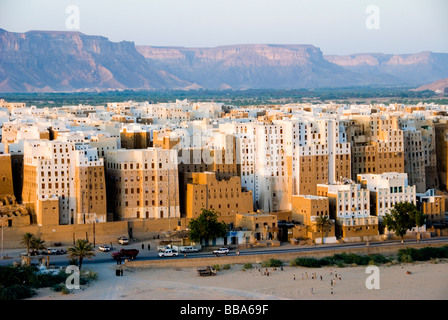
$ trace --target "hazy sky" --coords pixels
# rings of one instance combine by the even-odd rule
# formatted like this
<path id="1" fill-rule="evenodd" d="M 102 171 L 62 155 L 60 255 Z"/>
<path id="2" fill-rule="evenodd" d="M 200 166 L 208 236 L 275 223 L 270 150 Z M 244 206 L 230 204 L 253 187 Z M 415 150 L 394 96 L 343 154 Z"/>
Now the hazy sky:
<path id="1" fill-rule="evenodd" d="M 75 5 L 79 10 L 79 31 L 86 34 L 104 36 L 113 41 L 129 40 L 139 44 L 162 46 L 184 46 L 188 47 L 262 43 L 275 44 L 311 44 L 321 48 L 324 54 L 345 54 L 365 52 L 400 53 L 414 53 L 423 51 L 448 52 L 448 0 L 442 0 L 242 0 L 0 0 L 0 28 L 15 32 L 25 32 L 31 30 L 68 30 L 66 22 L 73 17 L 66 10 L 68 6 Z M 374 6 L 372 11 L 366 11 L 369 6 Z"/>

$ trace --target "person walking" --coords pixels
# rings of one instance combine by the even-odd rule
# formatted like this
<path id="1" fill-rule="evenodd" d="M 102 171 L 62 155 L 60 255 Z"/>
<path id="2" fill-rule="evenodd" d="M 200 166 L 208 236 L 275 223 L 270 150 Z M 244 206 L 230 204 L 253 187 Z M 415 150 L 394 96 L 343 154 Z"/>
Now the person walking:
<path id="1" fill-rule="evenodd" d="M 150 250 L 150 244 L 148 244 L 148 250 Z"/>

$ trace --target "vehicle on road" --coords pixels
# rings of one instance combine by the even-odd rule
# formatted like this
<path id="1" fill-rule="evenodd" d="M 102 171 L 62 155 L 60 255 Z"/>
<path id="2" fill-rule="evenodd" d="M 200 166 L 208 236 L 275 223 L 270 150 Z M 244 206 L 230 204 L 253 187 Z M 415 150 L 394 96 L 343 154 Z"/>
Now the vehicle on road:
<path id="1" fill-rule="evenodd" d="M 121 259 L 127 259 L 127 258 L 131 259 L 135 259 L 139 253 L 139 250 L 135 249 L 122 249 L 118 251 L 111 254 L 112 258 L 116 260 Z"/>
<path id="2" fill-rule="evenodd" d="M 199 249 L 195 248 L 191 246 L 185 246 L 187 247 L 182 247 L 178 250 L 182 253 L 192 253 L 199 252 Z"/>
<path id="3" fill-rule="evenodd" d="M 44 253 L 51 255 L 61 255 L 66 253 L 67 252 L 61 249 L 48 248 L 46 252 Z"/>
<path id="4" fill-rule="evenodd" d="M 198 274 L 201 276 L 212 276 L 216 275 L 216 269 L 210 266 L 206 266 L 208 267 L 201 267 L 197 269 Z"/>
<path id="5" fill-rule="evenodd" d="M 224 247 L 223 247 L 221 248 L 220 248 L 216 250 L 213 251 L 213 254 L 218 255 L 223 254 L 227 255 L 229 253 L 229 249 Z"/>
<path id="6" fill-rule="evenodd" d="M 168 249 L 172 249 L 171 245 L 161 245 L 157 246 L 157 251 L 159 252 L 163 252 Z"/>
<path id="7" fill-rule="evenodd" d="M 129 239 L 124 237 L 122 237 L 118 239 L 119 244 L 124 245 L 130 244 L 129 243 Z"/>
<path id="8" fill-rule="evenodd" d="M 158 253 L 158 256 L 161 257 L 169 257 L 178 256 L 178 252 L 171 249 L 166 249 L 165 251 Z"/>
<path id="9" fill-rule="evenodd" d="M 103 252 L 109 252 L 111 249 L 111 247 L 107 245 L 100 245 L 98 249 Z"/>

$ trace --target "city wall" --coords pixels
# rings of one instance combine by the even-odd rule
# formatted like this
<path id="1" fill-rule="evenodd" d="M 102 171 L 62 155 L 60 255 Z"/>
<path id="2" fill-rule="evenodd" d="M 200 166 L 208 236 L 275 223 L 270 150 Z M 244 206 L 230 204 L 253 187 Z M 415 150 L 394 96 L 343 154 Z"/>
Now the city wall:
<path id="1" fill-rule="evenodd" d="M 3 229 L 4 244 L 4 248 L 17 248 L 24 247 L 20 243 L 24 234 L 29 232 L 39 237 L 44 240 L 47 247 L 52 247 L 58 244 L 64 246 L 73 245 L 74 241 L 78 239 L 86 239 L 93 243 L 95 241 L 96 245 L 103 243 L 107 244 L 111 242 L 116 243 L 118 237 L 123 236 L 128 236 L 128 226 L 126 221 L 118 222 L 102 223 L 79 225 L 66 225 L 40 226 L 34 225 L 23 227 L 11 227 Z"/>
<path id="2" fill-rule="evenodd" d="M 165 235 L 167 230 L 177 230 L 184 227 L 186 223 L 186 219 L 173 219 L 142 220 L 138 221 L 124 221 L 89 224 L 41 226 L 34 225 L 19 227 L 5 227 L 3 230 L 3 244 L 5 249 L 10 249 L 24 247 L 20 243 L 24 234 L 28 232 L 40 237 L 44 240 L 47 247 L 52 247 L 59 244 L 63 246 L 68 246 L 73 245 L 74 241 L 78 239 L 86 239 L 91 243 L 95 242 L 96 245 L 103 244 L 117 243 L 119 237 L 132 237 L 138 240 L 144 240 L 153 239 L 161 235 Z"/>
<path id="3" fill-rule="evenodd" d="M 128 221 L 129 235 L 133 238 L 139 240 L 144 240 L 153 239 L 158 236 L 165 235 L 167 231 L 173 231 L 181 229 L 185 229 L 189 219 L 183 218 L 172 218 L 170 219 L 140 220 L 136 220 Z"/>

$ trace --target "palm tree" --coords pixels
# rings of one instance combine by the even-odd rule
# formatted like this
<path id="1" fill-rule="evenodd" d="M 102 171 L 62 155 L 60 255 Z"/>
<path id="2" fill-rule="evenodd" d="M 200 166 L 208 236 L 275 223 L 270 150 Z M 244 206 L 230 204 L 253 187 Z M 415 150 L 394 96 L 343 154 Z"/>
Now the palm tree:
<path id="1" fill-rule="evenodd" d="M 27 232 L 22 237 L 22 239 L 21 244 L 26 246 L 27 248 L 27 256 L 29 256 L 30 252 L 30 248 L 33 240 L 35 237 L 33 233 Z"/>
<path id="2" fill-rule="evenodd" d="M 45 241 L 39 237 L 33 237 L 32 241 L 31 239 L 30 247 L 36 254 L 40 251 L 39 250 L 46 250 Z"/>
<path id="3" fill-rule="evenodd" d="M 73 247 L 68 248 L 68 259 L 77 259 L 79 263 L 78 268 L 79 266 L 79 270 L 81 270 L 83 259 L 86 258 L 90 259 L 95 256 L 94 249 L 91 243 L 90 243 L 86 240 L 82 239 L 78 239 Z"/>
<path id="4" fill-rule="evenodd" d="M 331 228 L 332 224 L 332 222 L 327 215 L 319 215 L 321 216 L 317 216 L 314 221 L 314 225 L 317 226 L 315 227 L 321 231 L 321 235 L 322 243 L 323 245 L 324 232 L 329 230 Z"/>

